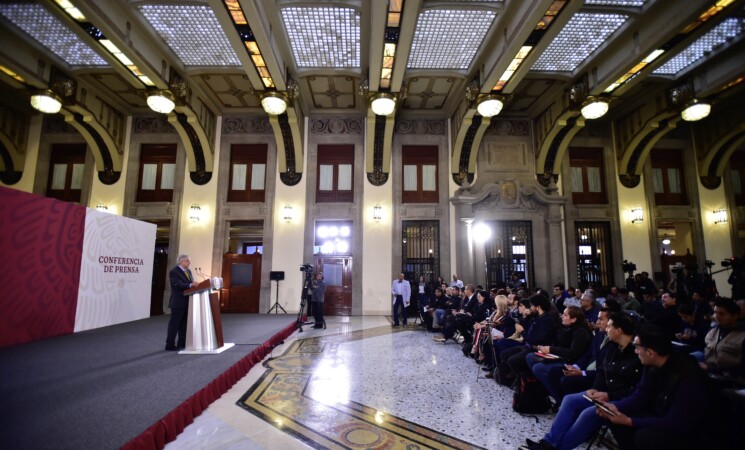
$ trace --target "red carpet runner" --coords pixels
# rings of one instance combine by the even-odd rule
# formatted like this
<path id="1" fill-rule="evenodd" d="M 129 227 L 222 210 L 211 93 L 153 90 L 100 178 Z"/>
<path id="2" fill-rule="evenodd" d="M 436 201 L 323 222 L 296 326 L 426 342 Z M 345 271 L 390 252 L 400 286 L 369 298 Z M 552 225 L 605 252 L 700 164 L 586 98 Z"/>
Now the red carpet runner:
<path id="1" fill-rule="evenodd" d="M 163 449 L 166 443 L 173 441 L 183 430 L 213 402 L 219 398 L 250 371 L 253 366 L 264 359 L 279 342 L 290 336 L 297 328 L 297 323 L 292 323 L 239 361 L 205 387 L 193 395 L 172 411 L 166 415 L 140 435 L 122 447 L 125 450 L 133 450 L 137 449 L 150 450 Z"/>

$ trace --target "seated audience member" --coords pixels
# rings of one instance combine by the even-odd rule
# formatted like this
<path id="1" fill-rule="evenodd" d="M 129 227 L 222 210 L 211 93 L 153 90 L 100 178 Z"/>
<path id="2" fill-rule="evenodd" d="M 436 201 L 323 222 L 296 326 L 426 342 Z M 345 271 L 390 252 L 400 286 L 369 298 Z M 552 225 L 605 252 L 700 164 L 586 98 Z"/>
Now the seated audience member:
<path id="1" fill-rule="evenodd" d="M 496 341 L 494 348 L 494 354 L 486 353 L 487 362 L 486 366 L 483 370 L 488 371 L 487 378 L 493 378 L 493 372 L 496 368 L 496 362 L 501 360 L 501 353 L 510 349 L 522 347 L 524 343 L 523 332 L 531 327 L 535 317 L 534 313 L 531 307 L 530 300 L 526 299 L 521 299 L 518 303 L 518 318 L 514 326 L 514 333 L 503 339 Z"/>
<path id="2" fill-rule="evenodd" d="M 682 322 L 679 330 L 675 336 L 677 341 L 690 347 L 691 351 L 703 351 L 705 345 L 704 338 L 710 329 L 710 325 L 709 321 L 695 315 L 695 309 L 693 304 L 684 304 L 679 307 L 678 312 Z"/>
<path id="3" fill-rule="evenodd" d="M 427 308 L 423 315 L 423 319 L 425 323 L 426 327 L 428 331 L 433 331 L 436 317 L 436 311 L 441 310 L 444 312 L 445 304 L 447 300 L 447 296 L 446 298 L 441 287 L 434 288 L 434 297 L 427 306 Z"/>
<path id="4" fill-rule="evenodd" d="M 555 400 L 557 408 L 565 395 L 584 391 L 591 388 L 597 371 L 597 365 L 603 363 L 608 347 L 608 341 L 606 331 L 610 311 L 604 308 L 599 315 L 596 327 L 596 331 L 590 346 L 590 350 L 574 364 L 567 364 L 551 365 L 546 372 L 533 366 L 533 372 L 536 377 L 547 389 L 550 395 Z"/>
<path id="5" fill-rule="evenodd" d="M 662 304 L 660 300 L 656 298 L 654 291 L 643 291 L 643 301 L 639 312 L 642 317 L 647 321 L 653 321 L 657 316 L 663 312 L 663 308 Z"/>
<path id="6" fill-rule="evenodd" d="M 477 304 L 473 310 L 473 315 L 469 317 L 468 322 L 472 330 L 462 330 L 461 332 L 465 337 L 467 332 L 469 337 L 471 335 L 470 342 L 477 346 L 476 336 L 480 336 L 480 329 L 476 329 L 475 325 L 479 323 L 484 322 L 489 318 L 490 309 L 489 296 L 488 292 L 479 289 L 476 294 Z M 469 340 L 466 336 L 462 349 L 465 356 L 471 356 L 472 347 L 469 343 Z"/>
<path id="7" fill-rule="evenodd" d="M 641 307 L 640 303 L 627 288 L 620 288 L 619 291 L 620 300 L 619 301 L 622 310 L 629 311 L 633 311 L 639 313 Z"/>
<path id="8" fill-rule="evenodd" d="M 439 342 L 444 342 L 449 339 L 453 339 L 456 331 L 460 332 L 464 339 L 464 343 L 471 343 L 472 339 L 471 330 L 475 319 L 473 319 L 479 305 L 479 301 L 476 294 L 474 285 L 468 284 L 463 291 L 463 298 L 461 302 L 461 308 L 458 310 L 451 310 L 451 316 L 445 322 L 441 336 L 435 336 L 433 339 Z"/>
<path id="9" fill-rule="evenodd" d="M 711 321 L 713 310 L 702 291 L 694 291 L 691 296 L 691 304 L 693 305 L 695 314 L 698 318 L 702 318 L 706 321 Z"/>
<path id="10" fill-rule="evenodd" d="M 590 290 L 586 290 L 582 295 L 580 299 L 580 307 L 582 310 L 588 323 L 594 324 L 597 320 L 598 315 L 600 310 L 600 306 L 596 303 L 596 296 L 594 292 Z"/>
<path id="11" fill-rule="evenodd" d="M 589 391 L 565 395 L 549 432 L 538 442 L 527 439 L 527 445 L 520 448 L 531 450 L 539 449 L 544 450 L 556 449 L 563 450 L 574 449 L 592 436 L 604 423 L 603 419 L 597 414 L 596 409 L 584 396 L 600 401 L 618 401 L 632 392 L 639 381 L 642 371 L 641 362 L 637 356 L 632 342 L 635 330 L 635 322 L 627 313 L 615 313 L 610 316 L 607 329 L 610 342 L 607 355 L 599 368 L 592 387 Z"/>
<path id="12" fill-rule="evenodd" d="M 493 361 L 493 356 L 487 354 L 492 353 L 492 347 L 498 340 L 507 338 L 513 334 L 515 330 L 515 322 L 510 313 L 509 299 L 504 295 L 496 295 L 495 300 L 496 309 L 493 314 L 486 320 L 475 324 L 474 328 L 477 332 L 488 328 L 491 334 L 482 336 L 479 343 L 475 341 L 472 353 L 481 361 L 488 363 Z"/>
<path id="13" fill-rule="evenodd" d="M 580 307 L 580 301 L 578 297 L 577 296 L 577 290 L 573 287 L 568 287 L 567 290 L 567 298 L 565 298 L 564 303 L 564 307 L 571 306 L 575 306 Z"/>
<path id="14" fill-rule="evenodd" d="M 620 304 L 620 298 L 619 289 L 617 286 L 613 286 L 610 288 L 610 292 L 606 295 L 606 301 L 609 300 L 614 300 Z"/>
<path id="15" fill-rule="evenodd" d="M 681 319 L 678 313 L 677 293 L 673 291 L 667 291 L 662 294 L 661 301 L 663 308 L 661 312 L 653 318 L 649 319 L 648 322 L 657 326 L 661 329 L 672 339 L 680 331 L 681 323 Z"/>
<path id="16" fill-rule="evenodd" d="M 446 297 L 443 309 L 435 309 L 435 317 L 440 328 L 444 327 L 445 321 L 448 316 L 452 315 L 453 311 L 456 311 L 460 309 L 462 300 L 460 293 L 460 289 L 456 287 L 447 287 L 448 294 Z"/>
<path id="17" fill-rule="evenodd" d="M 634 341 L 636 352 L 644 367 L 641 380 L 631 395 L 614 402 L 600 402 L 610 413 L 598 407 L 596 413 L 611 423 L 610 427 L 616 440 L 622 449 L 655 450 L 666 448 L 677 449 L 700 449 L 704 443 L 699 440 L 708 407 L 708 395 L 704 373 L 693 358 L 686 354 L 672 351 L 672 344 L 666 333 L 651 324 L 641 327 Z"/>
<path id="18" fill-rule="evenodd" d="M 733 377 L 745 377 L 745 321 L 739 320 L 739 308 L 732 299 L 720 299 L 715 303 L 714 312 L 714 319 L 717 324 L 705 337 L 704 362 L 702 366 L 708 373 L 717 374 L 726 374 Z"/>
<path id="19" fill-rule="evenodd" d="M 551 345 L 554 341 L 556 334 L 556 324 L 554 319 L 549 312 L 551 304 L 549 298 L 540 294 L 536 294 L 529 299 L 532 311 L 535 317 L 529 328 L 522 331 L 522 335 L 524 342 L 522 346 L 502 351 L 500 357 L 509 367 L 514 375 L 530 371 L 526 361 L 526 355 L 533 352 L 537 346 Z M 516 324 L 516 329 L 520 331 L 521 326 Z"/>
<path id="20" fill-rule="evenodd" d="M 592 339 L 592 334 L 583 314 L 579 308 L 570 306 L 565 309 L 561 319 L 562 326 L 559 330 L 554 345 L 539 345 L 535 347 L 537 353 L 530 353 L 526 355 L 526 363 L 531 370 L 539 380 L 547 378 L 549 370 L 553 367 L 562 367 L 566 364 L 571 365 L 576 363 L 589 350 Z M 551 395 L 558 403 L 561 399 L 559 395 Z M 557 359 L 547 359 L 550 355 L 560 357 Z"/>

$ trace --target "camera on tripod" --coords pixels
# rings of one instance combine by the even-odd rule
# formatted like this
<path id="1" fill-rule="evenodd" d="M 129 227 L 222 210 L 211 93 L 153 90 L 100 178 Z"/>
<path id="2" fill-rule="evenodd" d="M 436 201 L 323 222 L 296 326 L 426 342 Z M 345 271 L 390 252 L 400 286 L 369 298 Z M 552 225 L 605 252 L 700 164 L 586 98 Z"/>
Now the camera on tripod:
<path id="1" fill-rule="evenodd" d="M 722 267 L 728 268 L 731 267 L 735 270 L 739 270 L 743 265 L 743 258 L 733 256 L 733 257 L 726 259 L 722 260 L 721 263 Z"/>
<path id="2" fill-rule="evenodd" d="M 622 269 L 624 273 L 634 274 L 632 273 L 637 269 L 636 265 L 632 262 L 628 262 L 627 260 L 624 260 L 622 264 Z"/>
<path id="3" fill-rule="evenodd" d="M 310 264 L 304 264 L 300 266 L 300 270 L 301 272 L 305 272 L 307 274 L 312 274 L 313 270 L 313 266 Z"/>

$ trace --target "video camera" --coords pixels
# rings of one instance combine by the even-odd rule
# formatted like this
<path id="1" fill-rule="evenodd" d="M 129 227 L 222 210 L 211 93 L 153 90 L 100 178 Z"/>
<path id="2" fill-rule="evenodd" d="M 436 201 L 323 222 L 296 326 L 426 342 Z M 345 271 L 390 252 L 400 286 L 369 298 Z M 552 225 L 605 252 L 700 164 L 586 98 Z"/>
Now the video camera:
<path id="1" fill-rule="evenodd" d="M 307 274 L 312 274 L 313 270 L 314 270 L 312 265 L 310 264 L 304 264 L 300 266 L 300 270 L 301 272 L 305 272 Z"/>
<path id="2" fill-rule="evenodd" d="M 722 260 L 721 263 L 722 267 L 723 267 L 727 268 L 732 267 L 733 270 L 740 270 L 743 266 L 743 258 L 739 257 L 734 257 L 733 255 L 733 257 L 726 259 Z"/>
<path id="3" fill-rule="evenodd" d="M 622 266 L 622 270 L 626 273 L 633 274 L 633 272 L 637 269 L 636 265 L 632 262 L 628 262 L 627 260 L 624 260 Z"/>

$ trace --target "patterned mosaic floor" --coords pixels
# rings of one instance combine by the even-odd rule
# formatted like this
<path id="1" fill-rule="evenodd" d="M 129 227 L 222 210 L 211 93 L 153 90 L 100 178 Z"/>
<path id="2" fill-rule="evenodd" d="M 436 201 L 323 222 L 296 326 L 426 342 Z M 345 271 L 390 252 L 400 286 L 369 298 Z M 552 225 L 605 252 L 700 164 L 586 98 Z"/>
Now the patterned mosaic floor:
<path id="1" fill-rule="evenodd" d="M 167 449 L 263 449 L 270 448 L 389 449 L 460 448 L 516 449 L 526 438 L 539 439 L 549 428 L 553 416 L 521 416 L 511 410 L 512 391 L 482 377 L 478 366 L 470 359 L 464 357 L 456 345 L 434 343 L 431 334 L 415 329 L 392 328 L 382 317 L 377 320 L 362 319 L 329 325 L 328 330 L 307 330 L 286 345 L 261 367 L 257 366 L 251 373 L 186 429 Z"/>

